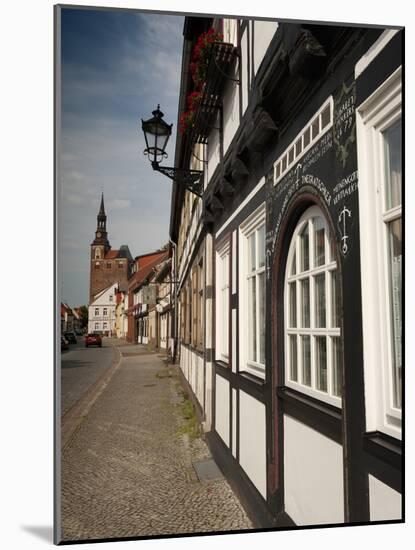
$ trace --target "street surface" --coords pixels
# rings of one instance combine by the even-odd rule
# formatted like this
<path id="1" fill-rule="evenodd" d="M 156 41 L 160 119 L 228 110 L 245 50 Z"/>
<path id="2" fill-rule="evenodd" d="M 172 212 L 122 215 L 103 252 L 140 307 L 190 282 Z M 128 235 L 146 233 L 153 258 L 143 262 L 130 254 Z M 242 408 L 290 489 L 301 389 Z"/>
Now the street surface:
<path id="1" fill-rule="evenodd" d="M 111 365 L 114 359 L 115 351 L 108 338 L 104 338 L 102 348 L 96 347 L 85 347 L 83 336 L 77 336 L 78 342 L 75 344 L 69 344 L 69 350 L 61 351 L 61 415 L 63 416 L 104 373 Z"/>
<path id="2" fill-rule="evenodd" d="M 62 497 L 62 537 L 64 541 L 218 531 L 251 529 L 252 525 L 237 498 L 224 478 L 207 481 L 199 481 L 194 468 L 194 462 L 210 458 L 209 448 L 200 437 L 192 439 L 186 431 L 186 421 L 183 411 L 183 396 L 176 367 L 166 365 L 159 356 L 146 350 L 143 345 L 119 345 L 122 361 L 69 442 L 62 451 L 62 475 L 61 479 Z"/>

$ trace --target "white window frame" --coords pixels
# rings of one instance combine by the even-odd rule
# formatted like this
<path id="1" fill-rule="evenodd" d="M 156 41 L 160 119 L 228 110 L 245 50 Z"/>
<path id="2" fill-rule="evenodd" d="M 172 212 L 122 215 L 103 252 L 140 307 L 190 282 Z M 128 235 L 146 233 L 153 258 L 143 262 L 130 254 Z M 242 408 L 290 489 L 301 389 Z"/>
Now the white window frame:
<path id="1" fill-rule="evenodd" d="M 240 369 L 265 380 L 265 363 L 260 363 L 255 361 L 249 360 L 249 324 L 247 321 L 247 314 L 249 301 L 248 294 L 248 276 L 247 272 L 248 266 L 248 240 L 250 236 L 266 223 L 266 216 L 265 203 L 263 203 L 240 225 L 239 230 L 239 309 L 240 311 L 239 322 Z M 256 321 L 257 341 L 257 350 L 259 350 L 260 342 L 258 317 Z M 265 273 L 265 265 L 252 273 L 258 278 L 258 274 Z M 258 312 L 259 294 L 257 290 L 256 296 Z M 256 246 L 256 256 L 258 260 L 258 246 Z M 265 232 L 264 246 L 265 248 L 266 234 Z M 266 293 L 266 278 L 264 291 Z M 266 250 L 264 250 L 264 257 L 266 257 Z"/>
<path id="2" fill-rule="evenodd" d="M 94 309 L 94 316 L 99 316 L 99 309 L 100 308 L 96 307 Z"/>
<path id="3" fill-rule="evenodd" d="M 305 211 L 298 222 L 291 239 L 284 279 L 284 318 L 285 362 L 285 385 L 313 397 L 337 407 L 342 407 L 342 399 L 334 394 L 333 387 L 333 338 L 341 338 L 341 332 L 340 327 L 331 327 L 332 319 L 332 286 L 331 282 L 332 272 L 337 272 L 337 265 L 336 260 L 332 258 L 330 232 L 325 216 L 319 207 L 313 206 Z M 326 337 L 326 356 L 327 392 L 318 389 L 316 377 L 316 354 L 315 337 Z M 325 305 L 326 327 L 317 329 L 315 316 L 316 306 L 315 275 L 325 274 Z M 314 265 L 315 234 L 313 228 L 313 220 L 316 216 L 324 221 L 325 237 L 325 263 L 319 267 Z M 302 371 L 302 356 L 298 342 L 302 335 L 310 335 L 311 382 L 311 386 L 301 383 Z M 310 326 L 306 328 L 300 327 L 299 321 L 302 316 L 300 290 L 300 281 L 308 277 L 310 302 L 309 306 Z M 309 232 L 309 269 L 305 271 L 300 271 L 300 243 L 298 238 L 307 224 Z M 290 336 L 297 336 L 297 381 L 290 379 L 290 347 L 289 342 Z M 296 328 L 290 328 L 289 323 L 290 306 L 289 299 L 289 283 L 296 283 Z M 294 253 L 296 261 L 296 274 L 290 275 L 290 269 L 293 261 Z M 341 339 L 339 348 L 342 349 Z"/>
<path id="4" fill-rule="evenodd" d="M 94 327 L 95 327 L 94 330 L 99 330 L 99 326 L 101 325 L 97 322 L 95 322 Z"/>
<path id="5" fill-rule="evenodd" d="M 103 310 L 103 315 L 104 317 L 108 316 L 108 312 L 106 307 L 104 307 Z"/>
<path id="6" fill-rule="evenodd" d="M 229 363 L 229 327 L 230 295 L 231 290 L 230 279 L 230 237 L 228 236 L 216 247 L 216 337 L 215 356 L 216 360 Z M 225 276 L 224 271 L 227 264 L 228 277 Z"/>
<path id="7" fill-rule="evenodd" d="M 392 353 L 392 321 L 390 295 L 389 256 L 387 241 L 387 221 L 402 216 L 401 206 L 392 209 L 386 217 L 384 159 L 384 140 L 382 133 L 390 127 L 402 117 L 402 69 L 400 66 L 376 91 L 359 106 L 357 113 L 357 129 L 359 184 L 359 204 L 362 294 L 363 339 L 366 410 L 366 427 L 368 431 L 378 430 L 400 440 L 402 415 L 401 410 L 393 407 Z"/>
<path id="8" fill-rule="evenodd" d="M 313 115 L 304 127 L 277 160 L 274 164 L 274 186 L 278 183 L 291 169 L 314 145 L 333 125 L 333 98 L 331 95 L 323 104 L 319 110 Z M 322 128 L 322 115 L 328 107 L 330 120 L 327 125 Z M 312 127 L 315 122 L 318 122 L 318 130 L 314 138 L 312 135 Z M 310 139 L 309 143 L 305 146 L 304 142 L 306 133 L 309 133 Z M 297 143 L 300 143 L 300 151 L 297 151 Z M 291 157 L 291 150 L 293 153 Z"/>

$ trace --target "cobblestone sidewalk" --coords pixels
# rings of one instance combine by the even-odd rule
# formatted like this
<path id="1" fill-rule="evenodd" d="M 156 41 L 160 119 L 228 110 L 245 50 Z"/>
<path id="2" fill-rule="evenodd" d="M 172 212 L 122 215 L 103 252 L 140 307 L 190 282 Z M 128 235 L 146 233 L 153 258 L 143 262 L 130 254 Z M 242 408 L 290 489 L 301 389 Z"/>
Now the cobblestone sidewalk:
<path id="1" fill-rule="evenodd" d="M 62 540 L 76 540 L 246 529 L 253 527 L 227 482 L 223 479 L 200 483 L 191 463 L 211 456 L 206 445 L 199 437 L 192 441 L 186 433 L 179 435 L 184 423 L 180 405 L 182 400 L 178 379 L 173 367 L 168 368 L 156 354 L 145 351 L 141 346 L 120 346 L 123 357 L 122 363 L 64 451 L 62 458 Z"/>

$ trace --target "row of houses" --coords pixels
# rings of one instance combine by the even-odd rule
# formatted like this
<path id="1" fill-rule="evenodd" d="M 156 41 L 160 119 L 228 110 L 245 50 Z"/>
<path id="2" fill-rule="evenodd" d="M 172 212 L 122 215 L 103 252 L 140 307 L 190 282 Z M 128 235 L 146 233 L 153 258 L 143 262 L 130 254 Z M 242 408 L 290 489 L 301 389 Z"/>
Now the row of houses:
<path id="1" fill-rule="evenodd" d="M 401 303 L 402 241 L 401 205 L 403 29 L 293 23 L 229 18 L 189 17 L 185 18 L 179 110 L 181 128 L 176 141 L 175 168 L 200 171 L 201 193 L 177 180 L 173 184 L 170 227 L 172 279 L 175 284 L 171 330 L 182 379 L 190 392 L 214 457 L 242 499 L 257 527 L 357 523 L 402 520 L 402 307 Z M 137 327 L 129 333 L 144 341 L 146 331 L 137 290 Z M 201 58 L 209 60 L 200 84 Z"/>
<path id="2" fill-rule="evenodd" d="M 126 339 L 128 342 L 146 344 L 150 348 L 173 353 L 171 338 L 171 300 L 172 292 L 170 246 L 160 250 L 137 256 L 133 259 L 127 246 L 123 244 L 119 250 L 112 250 L 107 237 L 104 199 L 102 195 L 100 208 L 97 218 L 97 227 L 95 239 L 91 245 L 90 286 L 90 301 L 88 309 L 88 332 L 94 332 L 109 336 Z"/>
<path id="3" fill-rule="evenodd" d="M 72 308 L 66 303 L 61 303 L 60 309 L 61 331 L 62 334 L 66 332 L 74 332 L 78 334 L 81 334 L 83 330 L 83 324 L 82 313 L 79 307 Z"/>

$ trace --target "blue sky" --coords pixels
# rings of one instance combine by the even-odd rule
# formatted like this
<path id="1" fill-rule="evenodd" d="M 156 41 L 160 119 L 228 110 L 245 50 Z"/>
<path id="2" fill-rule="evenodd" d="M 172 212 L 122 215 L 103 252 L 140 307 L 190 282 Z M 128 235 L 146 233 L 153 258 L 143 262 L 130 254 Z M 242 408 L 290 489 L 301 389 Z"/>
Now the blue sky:
<path id="1" fill-rule="evenodd" d="M 182 33 L 184 18 L 180 16 L 143 14 L 133 11 L 87 10 L 63 8 L 61 22 L 62 101 L 61 110 L 62 126 L 58 167 L 58 182 L 62 193 L 59 214 L 61 228 L 60 241 L 62 274 L 60 291 L 62 299 L 74 306 L 87 303 L 89 288 L 89 266 L 90 244 L 93 240 L 101 193 L 104 192 L 107 217 L 107 228 L 112 249 L 127 243 L 133 256 L 156 249 L 167 242 L 170 212 L 171 182 L 165 177 L 153 171 L 143 152 L 145 147 L 140 118 L 147 119 L 159 102 L 167 122 L 175 124 L 167 149 L 169 156 L 165 164 L 173 164 L 183 37 Z"/>

